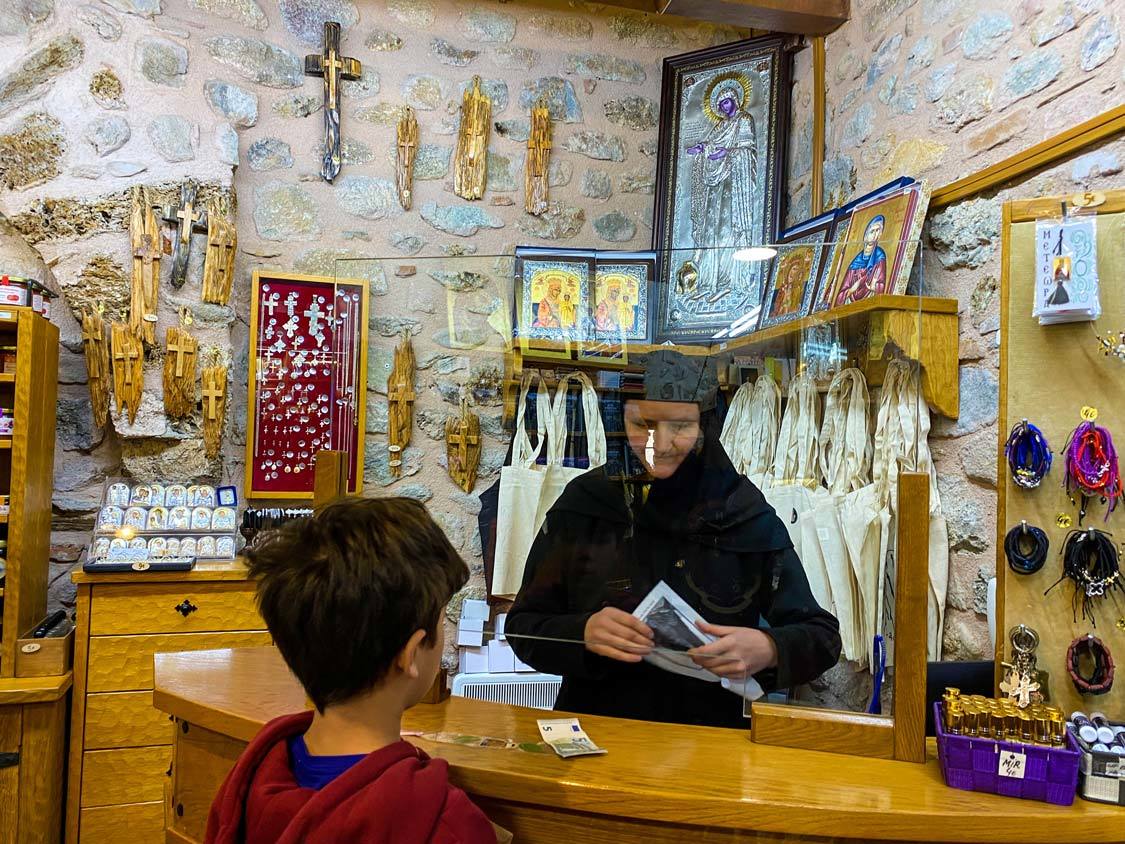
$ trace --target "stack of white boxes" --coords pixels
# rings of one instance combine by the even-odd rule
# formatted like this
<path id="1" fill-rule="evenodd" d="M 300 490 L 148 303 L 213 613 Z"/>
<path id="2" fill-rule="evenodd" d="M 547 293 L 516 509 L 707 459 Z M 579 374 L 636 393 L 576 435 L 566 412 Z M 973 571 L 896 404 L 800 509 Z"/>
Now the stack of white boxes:
<path id="1" fill-rule="evenodd" d="M 496 615 L 493 632 L 486 631 L 489 617 L 488 601 L 467 599 L 463 603 L 461 618 L 459 623 L 457 644 L 460 650 L 460 673 L 471 674 L 529 673 L 535 670 L 522 662 L 512 649 L 504 634 L 506 613 Z"/>

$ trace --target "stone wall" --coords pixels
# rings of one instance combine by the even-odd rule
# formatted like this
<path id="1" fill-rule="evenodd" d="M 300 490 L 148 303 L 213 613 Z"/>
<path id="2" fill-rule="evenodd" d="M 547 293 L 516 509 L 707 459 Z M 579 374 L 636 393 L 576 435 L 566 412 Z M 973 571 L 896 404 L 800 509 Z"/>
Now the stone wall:
<path id="1" fill-rule="evenodd" d="M 1120 50 L 1120 5 L 1108 0 L 1023 0 L 1007 3 L 954 0 L 853 0 L 853 20 L 827 38 L 828 117 L 824 192 L 834 205 L 901 175 L 923 176 L 939 186 L 981 169 L 1120 104 L 1125 96 L 1125 50 Z M 957 298 L 961 307 L 961 418 L 936 420 L 931 436 L 943 506 L 949 521 L 952 550 L 945 642 L 946 659 L 991 658 L 985 611 L 986 585 L 995 565 L 996 476 L 1001 205 L 1004 200 L 1120 186 L 1125 141 L 1117 139 L 992 194 L 973 198 L 931 214 L 923 247 L 922 288 L 926 294 Z"/>
<path id="2" fill-rule="evenodd" d="M 581 3 L 418 0 L 18 0 L 0 8 L 0 212 L 51 264 L 65 299 L 56 316 L 62 335 L 53 559 L 54 601 L 69 599 L 68 571 L 88 534 L 104 478 L 123 473 L 137 479 L 196 478 L 242 484 L 245 441 L 248 304 L 251 271 L 267 267 L 334 275 L 341 257 L 386 258 L 348 265 L 347 273 L 368 278 L 371 300 L 367 491 L 408 494 L 426 501 L 474 568 L 473 590 L 481 591 L 476 497 L 459 493 L 444 472 L 443 422 L 464 392 L 482 415 L 487 441 L 479 491 L 494 480 L 504 453 L 497 381 L 502 362 L 480 313 L 506 292 L 494 278 L 478 291 L 447 275 L 470 266 L 449 256 L 506 253 L 519 243 L 638 248 L 649 246 L 662 57 L 740 38 L 739 30 Z M 202 236 L 195 239 L 188 283 L 180 292 L 162 285 L 159 335 L 188 307 L 202 345 L 220 350 L 233 364 L 226 436 L 219 460 L 204 459 L 198 418 L 171 425 L 161 412 L 159 350 L 146 361 L 146 396 L 134 425 L 115 413 L 106 431 L 91 426 L 75 310 L 102 301 L 111 317 L 122 315 L 128 300 L 128 187 L 145 183 L 170 203 L 185 176 L 201 181 L 203 195 L 230 194 L 236 205 L 240 238 L 235 289 L 229 309 L 199 303 Z M 364 62 L 364 76 L 343 89 L 344 173 L 332 186 L 319 179 L 322 82 L 303 73 L 303 54 L 319 51 L 325 18 L 343 23 L 343 52 Z M 467 203 L 452 194 L 450 162 L 461 89 L 479 74 L 494 104 L 488 192 L 483 202 Z M 407 455 L 407 478 L 391 480 L 386 461 L 386 369 L 395 334 L 404 326 L 414 332 L 420 367 L 415 445 Z M 521 211 L 528 104 L 546 95 L 555 119 L 551 211 L 540 219 Z M 394 120 L 401 105 L 414 106 L 422 132 L 413 212 L 401 213 L 393 193 Z M 446 287 L 456 296 L 459 336 L 480 348 L 449 350 Z M 494 261 L 479 259 L 472 266 L 494 274 Z M 416 265 L 416 275 L 403 279 L 400 264 Z"/>

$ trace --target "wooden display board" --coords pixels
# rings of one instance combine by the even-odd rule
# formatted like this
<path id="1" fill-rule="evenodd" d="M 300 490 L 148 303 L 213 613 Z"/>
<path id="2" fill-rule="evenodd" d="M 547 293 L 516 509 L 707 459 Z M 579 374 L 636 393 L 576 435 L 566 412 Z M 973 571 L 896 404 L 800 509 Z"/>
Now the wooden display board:
<path id="1" fill-rule="evenodd" d="M 1085 405 L 1099 409 L 1098 424 L 1107 427 L 1120 447 L 1125 431 L 1125 361 L 1104 355 L 1094 333 L 1125 330 L 1125 190 L 1105 194 L 1107 201 L 1086 213 L 1097 213 L 1097 257 L 1102 315 L 1096 326 L 1086 322 L 1042 327 L 1032 314 L 1035 279 L 1034 243 L 1037 220 L 1061 216 L 1063 202 L 1071 202 L 1071 197 L 1054 197 L 1005 203 L 1003 210 L 1003 245 L 1001 291 L 1001 320 L 997 538 L 997 694 L 1004 670 L 999 663 L 1011 658 L 1008 631 L 1022 622 L 1039 632 L 1038 667 L 1049 672 L 1050 700 L 1066 712 L 1104 710 L 1111 718 L 1125 716 L 1121 703 L 1125 681 L 1120 672 L 1113 691 L 1107 696 L 1080 696 L 1066 671 L 1066 651 L 1072 639 L 1092 632 L 1106 644 L 1119 665 L 1125 665 L 1125 600 L 1120 593 L 1096 602 L 1096 629 L 1073 612 L 1074 585 L 1068 580 L 1043 595 L 1062 575 L 1061 551 L 1069 529 L 1056 524 L 1060 514 L 1067 514 L 1078 527 L 1078 507 L 1070 503 L 1065 488 L 1064 452 L 1070 434 L 1081 421 L 1080 412 Z M 1054 453 L 1052 468 L 1039 487 L 1031 490 L 1014 485 L 1003 451 L 1011 426 L 1025 418 L 1043 430 Z M 1047 562 L 1036 574 L 1018 575 L 1008 567 L 1003 549 L 1006 533 L 1024 520 L 1044 530 L 1051 541 Z M 1106 506 L 1091 500 L 1083 526 L 1111 532 L 1118 543 L 1125 540 L 1125 507 L 1121 506 L 1105 521 Z"/>
<path id="2" fill-rule="evenodd" d="M 367 362 L 368 288 L 364 281 L 255 270 L 252 283 L 245 494 L 247 498 L 313 498 L 315 454 L 326 449 L 347 453 L 348 491 L 361 491 L 363 478 Z"/>

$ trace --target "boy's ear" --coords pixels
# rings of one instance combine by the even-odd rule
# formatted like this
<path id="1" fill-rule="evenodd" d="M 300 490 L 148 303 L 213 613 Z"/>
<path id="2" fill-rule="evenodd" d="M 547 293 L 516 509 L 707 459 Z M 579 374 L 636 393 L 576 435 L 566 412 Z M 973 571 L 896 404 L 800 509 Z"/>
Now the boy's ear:
<path id="1" fill-rule="evenodd" d="M 419 629 L 413 633 L 397 657 L 395 664 L 400 671 L 412 678 L 417 678 L 419 674 L 417 662 L 418 651 L 422 647 L 427 635 L 425 630 Z"/>

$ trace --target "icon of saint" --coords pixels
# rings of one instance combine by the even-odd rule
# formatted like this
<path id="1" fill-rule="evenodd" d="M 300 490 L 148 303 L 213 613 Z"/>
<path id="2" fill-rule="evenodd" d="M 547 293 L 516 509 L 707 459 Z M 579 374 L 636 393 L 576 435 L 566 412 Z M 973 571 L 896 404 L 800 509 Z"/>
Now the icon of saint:
<path id="1" fill-rule="evenodd" d="M 560 279 L 553 277 L 548 281 L 546 295 L 537 303 L 535 319 L 533 323 L 534 328 L 560 329 L 563 325 L 561 296 L 562 284 Z"/>
<path id="2" fill-rule="evenodd" d="M 707 297 L 709 301 L 716 301 L 727 293 L 732 285 L 742 288 L 753 281 L 754 269 L 748 263 L 730 261 L 727 248 L 743 247 L 754 242 L 754 200 L 758 193 L 756 127 L 749 110 L 753 91 L 751 79 L 743 72 L 734 71 L 716 75 L 703 94 L 703 115 L 711 124 L 704 137 L 684 150 L 691 159 L 690 221 L 694 253 L 681 267 L 677 276 L 679 287 L 693 298 Z"/>
<path id="3" fill-rule="evenodd" d="M 835 307 L 864 299 L 870 296 L 885 293 L 887 281 L 886 253 L 878 243 L 885 229 L 886 221 L 884 215 L 876 215 L 865 227 L 863 238 L 863 246 L 849 265 L 842 283 L 832 304 Z"/>

